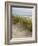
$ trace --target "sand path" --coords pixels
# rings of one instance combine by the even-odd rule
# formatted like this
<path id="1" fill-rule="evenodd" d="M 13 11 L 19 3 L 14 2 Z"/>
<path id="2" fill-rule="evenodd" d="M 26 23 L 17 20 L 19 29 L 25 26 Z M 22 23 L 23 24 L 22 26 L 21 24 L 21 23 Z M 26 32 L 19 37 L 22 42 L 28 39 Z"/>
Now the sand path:
<path id="1" fill-rule="evenodd" d="M 32 32 L 31 32 L 27 30 L 25 30 L 25 29 L 22 25 L 16 24 L 17 25 L 12 24 L 12 32 L 13 38 L 20 38 L 31 37 L 32 36 Z"/>

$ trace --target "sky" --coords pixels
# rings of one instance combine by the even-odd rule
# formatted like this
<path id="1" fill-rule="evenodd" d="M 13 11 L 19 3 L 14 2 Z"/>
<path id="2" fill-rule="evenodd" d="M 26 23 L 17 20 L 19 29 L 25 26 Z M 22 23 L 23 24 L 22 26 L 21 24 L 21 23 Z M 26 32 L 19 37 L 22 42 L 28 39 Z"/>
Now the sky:
<path id="1" fill-rule="evenodd" d="M 28 15 L 32 16 L 32 9 L 28 8 L 23 8 L 13 7 L 12 9 L 12 13 L 15 17 L 15 15 L 20 15 L 18 16 L 22 15 L 25 16 L 25 15 L 29 16 Z"/>

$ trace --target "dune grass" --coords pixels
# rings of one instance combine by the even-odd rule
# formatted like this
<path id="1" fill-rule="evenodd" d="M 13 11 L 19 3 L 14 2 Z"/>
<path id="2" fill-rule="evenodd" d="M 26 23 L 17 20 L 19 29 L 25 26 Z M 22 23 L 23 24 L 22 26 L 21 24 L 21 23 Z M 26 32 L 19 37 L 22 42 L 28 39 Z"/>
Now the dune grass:
<path id="1" fill-rule="evenodd" d="M 12 16 L 12 23 L 14 24 L 18 24 L 18 23 L 22 25 L 27 29 L 32 32 L 32 18 L 26 17 L 14 16 Z"/>

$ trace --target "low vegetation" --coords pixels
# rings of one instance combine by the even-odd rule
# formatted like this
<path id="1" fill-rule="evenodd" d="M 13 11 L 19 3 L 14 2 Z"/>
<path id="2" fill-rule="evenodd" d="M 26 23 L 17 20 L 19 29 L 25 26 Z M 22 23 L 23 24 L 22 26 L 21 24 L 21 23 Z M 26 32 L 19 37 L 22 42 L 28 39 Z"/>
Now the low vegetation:
<path id="1" fill-rule="evenodd" d="M 21 24 L 22 25 L 27 29 L 32 32 L 32 19 L 28 17 L 24 17 L 18 16 L 12 16 L 12 24 Z"/>

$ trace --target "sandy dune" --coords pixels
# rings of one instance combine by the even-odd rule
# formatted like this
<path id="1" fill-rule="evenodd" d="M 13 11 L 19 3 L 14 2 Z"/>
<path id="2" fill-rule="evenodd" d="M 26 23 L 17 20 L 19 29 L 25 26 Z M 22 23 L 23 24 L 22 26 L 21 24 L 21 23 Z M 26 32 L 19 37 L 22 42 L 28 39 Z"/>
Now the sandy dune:
<path id="1" fill-rule="evenodd" d="M 12 32 L 13 38 L 20 38 L 31 37 L 32 36 L 32 32 L 31 32 L 27 30 L 25 30 L 25 29 L 22 25 L 16 24 L 17 25 L 12 24 Z"/>

